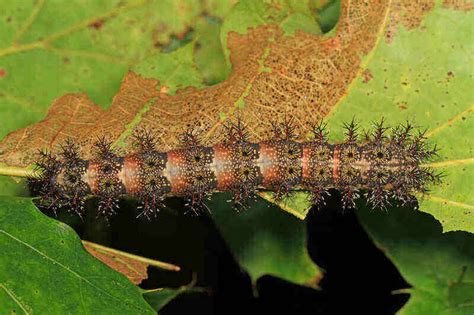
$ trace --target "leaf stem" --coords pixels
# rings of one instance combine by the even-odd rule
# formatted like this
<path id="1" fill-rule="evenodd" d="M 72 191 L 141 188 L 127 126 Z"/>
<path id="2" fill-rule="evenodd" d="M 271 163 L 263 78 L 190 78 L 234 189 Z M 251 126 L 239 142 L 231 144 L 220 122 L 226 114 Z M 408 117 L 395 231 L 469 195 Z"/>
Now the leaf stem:
<path id="1" fill-rule="evenodd" d="M 41 172 L 31 167 L 21 168 L 23 167 L 16 167 L 10 166 L 0 165 L 0 176 L 7 176 L 20 177 L 27 178 L 25 177 L 39 178 L 41 174 Z"/>

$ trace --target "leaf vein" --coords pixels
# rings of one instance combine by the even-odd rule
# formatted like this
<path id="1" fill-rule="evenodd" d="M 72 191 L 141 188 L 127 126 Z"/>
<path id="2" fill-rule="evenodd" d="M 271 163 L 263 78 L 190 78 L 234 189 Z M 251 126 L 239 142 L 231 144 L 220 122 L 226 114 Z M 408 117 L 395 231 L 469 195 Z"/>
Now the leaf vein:
<path id="1" fill-rule="evenodd" d="M 18 29 L 12 44 L 13 46 L 18 44 L 21 37 L 29 28 L 33 23 L 36 19 L 36 18 L 43 7 L 45 0 L 38 0 L 36 4 L 33 8 L 29 16 L 23 25 Z"/>
<path id="2" fill-rule="evenodd" d="M 44 258 L 57 265 L 69 272 L 76 277 L 88 284 L 93 288 L 111 298 L 120 302 L 120 303 L 124 303 L 129 305 L 139 310 L 142 308 L 129 302 L 125 302 L 97 286 L 82 276 L 78 273 L 54 259 L 50 257 L 41 251 L 27 243 L 3 230 L 0 230 L 0 232 L 17 242 L 30 249 Z"/>
<path id="3" fill-rule="evenodd" d="M 440 132 L 451 125 L 460 120 L 471 113 L 474 112 L 474 105 L 473 103 L 470 107 L 458 114 L 449 119 L 448 120 L 447 122 L 427 132 L 426 137 L 430 137 Z"/>
<path id="4" fill-rule="evenodd" d="M 31 43 L 20 45 L 13 45 L 4 49 L 0 50 L 0 57 L 4 56 L 34 49 L 39 48 L 45 49 L 49 44 L 58 39 L 67 35 L 83 29 L 87 27 L 92 23 L 98 20 L 117 16 L 122 13 L 126 12 L 130 10 L 144 5 L 151 0 L 144 0 L 137 3 L 129 4 L 109 11 L 105 13 L 82 21 L 64 29 L 52 34 L 45 38 Z"/>
<path id="5" fill-rule="evenodd" d="M 24 312 L 26 314 L 30 314 L 27 309 L 28 307 L 27 305 L 23 305 L 13 292 L 9 289 L 8 289 L 4 283 L 0 283 L 0 288 L 3 288 L 8 295 L 17 303 Z"/>
<path id="6" fill-rule="evenodd" d="M 474 210 L 474 205 L 472 205 L 464 203 L 451 200 L 436 196 L 432 195 L 423 194 L 423 197 L 427 199 L 435 202 L 447 204 L 470 210 Z"/>

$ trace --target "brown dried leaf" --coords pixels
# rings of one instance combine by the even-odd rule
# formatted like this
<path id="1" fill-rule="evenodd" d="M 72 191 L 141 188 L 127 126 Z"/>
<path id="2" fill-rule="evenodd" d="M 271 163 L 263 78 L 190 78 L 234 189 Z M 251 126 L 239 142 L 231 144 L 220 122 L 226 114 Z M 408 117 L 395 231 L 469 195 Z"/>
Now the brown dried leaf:
<path id="1" fill-rule="evenodd" d="M 0 145 L 0 161 L 10 165 L 27 165 L 31 164 L 37 151 L 42 148 L 57 149 L 57 144 L 62 143 L 66 138 L 70 137 L 81 143 L 83 151 L 87 158 L 92 142 L 100 135 L 104 135 L 111 139 L 118 139 L 128 123 L 132 121 L 145 104 L 154 98 L 159 97 L 160 93 L 157 89 L 158 81 L 150 79 L 144 79 L 131 72 L 125 76 L 118 94 L 114 97 L 111 109 L 103 110 L 84 94 L 67 94 L 57 99 L 49 110 L 46 118 L 38 123 L 9 134 Z"/>
<path id="2" fill-rule="evenodd" d="M 233 71 L 227 80 L 219 84 L 200 90 L 189 88 L 180 91 L 174 96 L 159 94 L 159 81 L 143 78 L 131 72 L 124 79 L 121 87 L 109 110 L 101 110 L 84 94 L 69 94 L 57 99 L 43 121 L 10 134 L 0 143 L 0 163 L 17 166 L 25 166 L 33 161 L 35 152 L 42 147 L 54 149 L 69 136 L 81 143 L 87 158 L 91 144 L 100 135 L 104 135 L 120 144 L 126 144 L 128 136 L 135 127 L 153 129 L 160 139 L 159 149 L 168 150 L 176 146 L 180 134 L 190 125 L 199 125 L 207 130 L 206 139 L 208 143 L 219 142 L 224 135 L 218 126 L 225 120 L 239 115 L 249 128 L 251 140 L 258 141 L 268 137 L 273 123 L 283 120 L 286 114 L 291 115 L 298 124 L 297 133 L 304 138 L 307 132 L 308 120 L 314 121 L 329 114 L 348 91 L 349 84 L 361 73 L 361 58 L 369 53 L 377 43 L 389 20 L 390 10 L 388 1 L 352 1 L 343 3 L 337 31 L 332 38 L 298 32 L 293 36 L 286 36 L 278 26 L 268 25 L 248 30 L 247 34 L 228 33 L 228 41 Z"/>
<path id="3" fill-rule="evenodd" d="M 148 264 L 120 255 L 116 253 L 112 253 L 102 250 L 90 245 L 88 242 L 84 242 L 83 244 L 85 248 L 90 254 L 94 256 L 113 269 L 121 273 L 127 277 L 131 282 L 135 284 L 139 284 L 143 280 L 147 278 L 147 270 Z"/>

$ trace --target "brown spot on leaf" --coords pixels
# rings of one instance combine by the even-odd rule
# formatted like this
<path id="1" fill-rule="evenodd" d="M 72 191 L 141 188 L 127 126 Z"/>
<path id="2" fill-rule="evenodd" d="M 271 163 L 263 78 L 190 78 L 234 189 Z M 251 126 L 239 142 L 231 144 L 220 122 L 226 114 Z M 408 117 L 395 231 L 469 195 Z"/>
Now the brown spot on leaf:
<path id="1" fill-rule="evenodd" d="M 224 121 L 220 118 L 233 119 L 238 115 L 248 127 L 250 141 L 260 141 L 267 138 L 272 129 L 272 123 L 282 122 L 289 112 L 297 125 L 296 132 L 300 138 L 306 137 L 308 124 L 327 115 L 345 94 L 350 83 L 356 78 L 360 67 L 361 57 L 373 49 L 389 10 L 387 1 L 354 2 L 342 2 L 341 17 L 334 39 L 297 31 L 293 37 L 286 36 L 278 26 L 270 25 L 249 29 L 246 34 L 228 33 L 228 44 L 233 70 L 228 80 L 204 89 L 187 88 L 177 91 L 176 95 L 165 95 L 156 89 L 159 82 L 142 78 L 130 72 L 124 79 L 122 85 L 109 110 L 105 111 L 96 106 L 85 94 L 69 94 L 57 99 L 43 121 L 10 134 L 0 144 L 0 161 L 9 165 L 29 165 L 33 160 L 38 148 L 52 148 L 54 152 L 58 145 L 69 136 L 73 137 L 82 145 L 84 156 L 88 157 L 92 142 L 100 135 L 105 135 L 115 141 L 123 134 L 127 126 L 143 108 L 145 104 L 149 104 L 147 111 L 141 113 L 141 120 L 134 128 L 145 128 L 153 130 L 159 137 L 160 142 L 157 148 L 164 151 L 176 147 L 179 137 L 190 125 L 205 128 L 204 145 L 222 141 L 224 134 L 219 126 Z"/>
<path id="2" fill-rule="evenodd" d="M 450 82 L 452 78 L 454 78 L 455 75 L 454 74 L 452 71 L 449 71 L 447 74 L 446 82 L 447 80 L 448 84 Z"/>
<path id="3" fill-rule="evenodd" d="M 160 93 L 165 94 L 167 94 L 169 90 L 169 87 L 167 86 L 161 86 L 160 89 Z"/>
<path id="4" fill-rule="evenodd" d="M 176 38 L 177 40 L 181 40 L 185 38 L 190 33 L 194 32 L 194 28 L 191 28 L 191 27 L 187 29 L 182 32 L 181 32 L 177 34 L 176 33 Z"/>
<path id="5" fill-rule="evenodd" d="M 168 28 L 166 24 L 160 24 L 160 26 L 154 30 L 153 29 L 152 36 L 152 40 L 154 47 L 166 51 L 167 47 L 172 44 L 176 41 L 180 41 L 186 38 L 191 38 L 193 31 L 194 33 L 194 28 L 190 26 L 186 26 L 184 30 L 178 33 L 173 33 L 163 41 L 162 33 Z"/>
<path id="6" fill-rule="evenodd" d="M 363 79 L 362 83 L 367 83 L 373 79 L 373 76 L 370 70 L 369 69 L 365 69 L 363 73 L 362 72 Z"/>
<path id="7" fill-rule="evenodd" d="M 398 105 L 401 110 L 404 110 L 408 108 L 408 106 L 406 102 L 399 102 Z"/>
<path id="8" fill-rule="evenodd" d="M 1 68 L 0 69 L 0 78 L 2 78 L 6 76 L 7 74 L 6 70 Z"/>
<path id="9" fill-rule="evenodd" d="M 99 19 L 95 21 L 94 21 L 88 25 L 91 28 L 98 30 L 101 28 L 102 28 L 103 24 L 105 23 L 105 19 Z"/>

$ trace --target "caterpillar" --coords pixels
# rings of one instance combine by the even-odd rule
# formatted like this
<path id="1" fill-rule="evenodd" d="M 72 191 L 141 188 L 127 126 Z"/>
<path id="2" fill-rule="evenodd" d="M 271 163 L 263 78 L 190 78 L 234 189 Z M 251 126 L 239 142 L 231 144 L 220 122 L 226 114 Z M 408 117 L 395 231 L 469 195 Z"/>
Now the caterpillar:
<path id="1" fill-rule="evenodd" d="M 248 131 L 240 120 L 223 125 L 226 135 L 225 141 L 210 147 L 202 146 L 200 134 L 191 128 L 180 137 L 180 146 L 168 152 L 156 151 L 157 140 L 149 130 L 138 130 L 132 135 L 136 149 L 134 153 L 119 155 L 112 147 L 112 143 L 103 137 L 97 140 L 93 159 L 85 160 L 80 157 L 79 146 L 69 139 L 61 146 L 57 155 L 42 150 L 36 162 L 36 176 L 31 176 L 28 180 L 31 191 L 40 196 L 39 203 L 42 207 L 55 210 L 64 207 L 82 216 L 86 199 L 90 196 L 98 197 L 98 212 L 107 218 L 117 212 L 119 198 L 126 196 L 137 198 L 140 202 L 141 213 L 147 217 L 155 215 L 162 206 L 165 198 L 169 196 L 181 196 L 186 198 L 188 206 L 196 212 L 213 192 L 230 192 L 235 208 L 244 208 L 259 190 L 274 191 L 276 200 L 282 200 L 296 190 L 308 191 L 311 204 L 322 206 L 331 189 L 338 189 L 342 194 L 343 208 L 354 208 L 356 199 L 364 192 L 367 202 L 374 208 L 385 208 L 393 202 L 404 204 L 414 202 L 414 193 L 427 193 L 429 185 L 440 181 L 440 175 L 423 165 L 437 154 L 436 146 L 431 147 L 425 142 L 424 132 L 418 131 L 409 123 L 392 127 L 386 127 L 383 120 L 374 124 L 373 130 L 361 132 L 354 121 L 344 124 L 345 140 L 339 143 L 329 143 L 326 124 L 320 122 L 311 126 L 311 139 L 305 142 L 296 141 L 293 122 L 289 121 L 273 126 L 273 137 L 267 141 L 253 143 L 248 141 Z"/>

